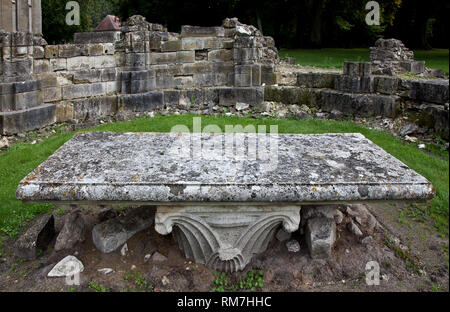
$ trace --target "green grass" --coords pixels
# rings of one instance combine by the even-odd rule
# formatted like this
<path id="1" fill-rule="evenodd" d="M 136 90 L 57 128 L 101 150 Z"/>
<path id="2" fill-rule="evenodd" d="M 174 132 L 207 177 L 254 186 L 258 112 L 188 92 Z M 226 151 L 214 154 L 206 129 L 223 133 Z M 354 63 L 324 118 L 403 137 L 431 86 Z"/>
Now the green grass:
<path id="1" fill-rule="evenodd" d="M 259 270 L 253 269 L 239 279 L 236 283 L 232 284 L 230 281 L 230 279 L 225 272 L 214 272 L 215 279 L 213 282 L 213 287 L 210 292 L 240 291 L 254 291 L 263 290 L 264 286 L 264 270 Z"/>
<path id="2" fill-rule="evenodd" d="M 279 53 L 281 57 L 292 57 L 296 58 L 298 64 L 306 66 L 311 66 L 325 68 L 342 68 L 344 61 L 369 61 L 369 50 L 365 48 L 353 49 L 333 49 L 281 49 Z M 443 49 L 434 49 L 432 50 L 420 50 L 414 51 L 416 60 L 422 60 L 426 61 L 426 66 L 430 68 L 441 68 L 445 73 L 449 74 L 449 50 Z"/>
<path id="3" fill-rule="evenodd" d="M 426 61 L 426 67 L 433 68 L 439 68 L 443 70 L 447 74 L 449 74 L 449 50 L 441 49 L 434 49 L 432 50 L 420 50 L 414 51 L 415 55 L 415 60 L 419 60 Z"/>
<path id="4" fill-rule="evenodd" d="M 222 117 L 202 116 L 202 127 L 208 124 L 218 124 L 223 130 L 225 125 L 231 125 L 240 124 L 244 126 L 249 124 L 260 125 L 279 125 L 279 133 L 334 133 L 357 132 L 361 133 L 388 152 L 399 159 L 424 176 L 434 185 L 437 195 L 429 204 L 428 212 L 434 219 L 441 232 L 448 234 L 449 198 L 449 164 L 448 151 L 438 156 L 420 150 L 413 144 L 407 144 L 392 135 L 379 131 L 367 129 L 349 121 L 297 120 L 252 119 L 233 117 Z M 0 152 L 0 234 L 5 234 L 14 238 L 22 224 L 37 215 L 51 210 L 53 205 L 43 204 L 25 204 L 15 199 L 15 193 L 18 183 L 65 142 L 73 136 L 75 132 L 58 133 L 43 141 L 34 145 L 27 143 L 19 143 L 6 151 Z M 181 116 L 158 116 L 154 118 L 139 118 L 131 121 L 101 125 L 87 131 L 142 132 L 169 132 L 174 125 L 182 124 L 186 125 L 192 129 L 193 115 L 185 115 Z"/>

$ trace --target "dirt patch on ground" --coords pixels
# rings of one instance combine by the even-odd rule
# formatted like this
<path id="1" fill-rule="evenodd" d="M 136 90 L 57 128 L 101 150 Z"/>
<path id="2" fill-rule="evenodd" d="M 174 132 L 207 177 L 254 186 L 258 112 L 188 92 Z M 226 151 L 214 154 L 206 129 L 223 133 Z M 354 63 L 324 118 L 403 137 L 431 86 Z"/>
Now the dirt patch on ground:
<path id="1" fill-rule="evenodd" d="M 267 251 L 255 257 L 245 271 L 227 275 L 230 284 L 234 284 L 252 269 L 264 270 L 264 291 L 449 291 L 448 260 L 448 237 L 442 238 L 431 225 L 431 221 L 424 220 L 418 221 L 410 219 L 406 222 L 400 212 L 408 205 L 376 204 L 371 206 L 370 210 L 384 226 L 385 230 L 376 232 L 369 242 L 364 243 L 342 226 L 337 227 L 337 240 L 333 252 L 333 257 L 328 260 L 312 260 L 309 256 L 304 237 L 298 231 L 291 237 L 300 241 L 301 251 L 293 254 L 287 250 L 285 243 L 274 239 L 269 245 Z M 152 227 L 135 235 L 127 242 L 129 251 L 124 257 L 119 250 L 106 255 L 96 250 L 90 235 L 73 249 L 57 252 L 50 248 L 34 261 L 23 261 L 15 257 L 12 240 L 6 245 L 0 265 L 0 291 L 94 291 L 88 284 L 101 286 L 111 291 L 132 291 L 136 290 L 169 291 L 209 291 L 214 288 L 215 271 L 185 259 L 172 236 L 160 236 Z M 80 286 L 66 285 L 66 278 L 48 278 L 47 274 L 55 264 L 67 255 L 75 255 L 84 265 L 85 269 L 80 278 Z M 370 261 L 376 261 L 380 267 L 381 282 L 378 286 L 366 286 L 366 264 Z M 90 230 L 97 221 L 97 212 L 83 210 L 83 216 Z M 146 261 L 145 256 L 156 251 L 168 258 L 161 262 Z M 60 228 L 64 215 L 55 215 L 56 226 Z M 104 268 L 110 268 L 115 271 L 106 275 L 98 270 Z"/>

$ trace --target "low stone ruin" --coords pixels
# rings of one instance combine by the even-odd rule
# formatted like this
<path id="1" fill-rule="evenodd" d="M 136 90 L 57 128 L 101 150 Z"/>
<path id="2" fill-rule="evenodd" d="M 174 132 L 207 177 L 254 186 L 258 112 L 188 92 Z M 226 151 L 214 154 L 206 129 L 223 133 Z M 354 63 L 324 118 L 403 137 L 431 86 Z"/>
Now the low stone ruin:
<path id="1" fill-rule="evenodd" d="M 379 39 L 375 47 L 370 50 L 371 62 L 345 62 L 343 72 L 306 72 L 291 66 L 283 69 L 285 72 L 292 69 L 291 73 L 279 75 L 278 85 L 265 86 L 265 95 L 266 107 L 272 107 L 268 113 L 281 117 L 307 118 L 309 117 L 339 119 L 348 116 L 376 118 L 388 118 L 393 120 L 408 116 L 411 123 L 415 124 L 416 130 L 436 135 L 448 140 L 449 120 L 449 80 L 440 78 L 442 71 L 425 68 L 424 62 L 413 61 L 413 52 L 408 50 L 399 40 L 391 39 L 387 40 Z"/>
<path id="2" fill-rule="evenodd" d="M 393 75 L 404 73 L 422 74 L 425 70 L 425 61 L 415 61 L 413 51 L 409 50 L 400 40 L 394 39 L 378 39 L 375 43 L 375 47 L 370 47 L 370 59 L 371 61 L 373 74 L 394 76 Z"/>
<path id="3" fill-rule="evenodd" d="M 246 115 L 250 114 L 280 117 L 306 118 L 310 117 L 333 118 L 341 116 L 376 117 L 395 119 L 409 114 L 417 126 L 434 135 L 448 139 L 448 79 L 437 79 L 443 76 L 442 71 L 428 69 L 423 62 L 414 60 L 413 53 L 397 39 L 379 39 L 370 51 L 370 62 L 346 62 L 343 72 L 308 72 L 296 70 L 294 59 L 286 58 L 280 61 L 273 38 L 262 35 L 256 27 L 242 24 L 235 18 L 226 18 L 219 27 L 183 26 L 180 33 L 168 32 L 162 25 L 147 22 L 143 16 L 134 16 L 120 25 L 114 17 L 108 16 L 95 32 L 75 34 L 74 44 L 48 45 L 39 34 L 26 32 L 0 32 L 0 134 L 9 136 L 43 127 L 57 122 L 86 123 L 112 118 L 126 119 L 141 114 L 160 112 L 164 114 L 181 113 Z M 279 69 L 286 67 L 290 72 L 288 77 Z M 418 79 L 410 79 L 405 73 L 414 74 Z M 1 146 L 9 145 L 2 137 Z"/>

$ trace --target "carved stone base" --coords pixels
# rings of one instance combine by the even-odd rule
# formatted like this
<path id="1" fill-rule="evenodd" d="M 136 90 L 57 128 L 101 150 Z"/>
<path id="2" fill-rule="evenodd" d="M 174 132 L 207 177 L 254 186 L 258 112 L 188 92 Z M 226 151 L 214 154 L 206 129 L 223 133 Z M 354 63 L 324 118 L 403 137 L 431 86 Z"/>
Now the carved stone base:
<path id="1" fill-rule="evenodd" d="M 298 229 L 300 221 L 300 206 L 279 205 L 275 206 L 247 206 L 241 205 L 231 206 L 210 205 L 206 206 L 158 206 L 155 218 L 155 230 L 165 236 L 173 231 L 176 240 L 187 258 L 219 271 L 232 272 L 244 269 L 254 255 L 265 251 L 269 242 L 271 241 L 280 225 L 288 232 L 293 232 Z"/>

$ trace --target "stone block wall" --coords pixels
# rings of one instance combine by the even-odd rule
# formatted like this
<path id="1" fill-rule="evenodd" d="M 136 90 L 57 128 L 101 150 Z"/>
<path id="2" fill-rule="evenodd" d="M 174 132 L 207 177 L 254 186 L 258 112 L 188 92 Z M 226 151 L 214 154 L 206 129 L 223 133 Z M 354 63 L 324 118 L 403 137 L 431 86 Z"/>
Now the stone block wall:
<path id="1" fill-rule="evenodd" d="M 374 74 L 389 75 L 393 76 L 397 74 L 406 72 L 416 74 L 421 74 L 425 72 L 425 61 L 415 61 L 413 51 L 409 50 L 400 40 L 394 39 L 383 39 L 381 38 L 376 41 L 375 46 L 370 48 L 370 58 Z"/>
<path id="2" fill-rule="evenodd" d="M 278 55 L 272 38 L 263 36 L 255 27 L 242 24 L 236 19 L 226 19 L 221 27 L 183 26 L 180 33 L 167 32 L 162 25 L 149 23 L 143 17 L 133 16 L 122 26 L 120 31 L 104 31 L 75 34 L 74 44 L 49 45 L 41 38 L 25 32 L 20 36 L 15 33 L 4 33 L 2 39 L 2 60 L 0 72 L 0 84 L 5 91 L 14 81 L 36 81 L 35 95 L 29 105 L 20 105 L 26 98 L 10 86 L 11 92 L 2 96 L 0 118 L 6 119 L 5 112 L 9 114 L 40 105 L 51 105 L 56 113 L 54 120 L 60 122 L 70 119 L 87 120 L 117 114 L 163 110 L 210 111 L 216 105 L 232 107 L 244 102 L 250 106 L 258 105 L 264 101 L 264 86 L 277 83 L 275 71 Z M 3 134 L 31 129 L 18 125 L 14 128 L 0 129 Z M 16 104 L 10 98 L 22 97 Z M 38 128 L 43 125 L 35 124 L 33 128 Z"/>
<path id="3" fill-rule="evenodd" d="M 290 105 L 305 106 L 336 116 L 382 117 L 395 118 L 399 116 L 407 116 L 420 126 L 425 128 L 447 140 L 449 129 L 449 81 L 445 79 L 413 79 L 404 77 L 385 75 L 374 75 L 372 64 L 368 62 L 345 62 L 343 73 L 297 73 L 297 80 L 295 84 L 265 87 L 265 100 Z"/>

